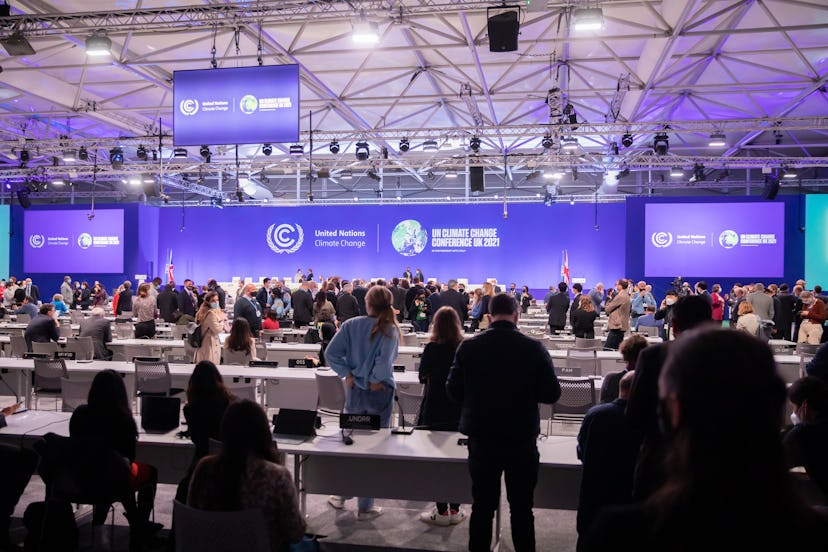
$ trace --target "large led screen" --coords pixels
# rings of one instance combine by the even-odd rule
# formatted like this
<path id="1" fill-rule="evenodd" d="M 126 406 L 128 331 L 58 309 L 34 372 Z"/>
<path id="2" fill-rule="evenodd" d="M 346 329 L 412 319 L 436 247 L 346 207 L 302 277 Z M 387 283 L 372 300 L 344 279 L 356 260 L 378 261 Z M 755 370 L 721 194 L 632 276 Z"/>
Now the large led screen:
<path id="1" fill-rule="evenodd" d="M 310 266 L 317 277 L 337 275 L 347 279 L 401 276 L 406 267 L 421 268 L 427 279 L 466 278 L 478 284 L 490 278 L 538 289 L 560 282 L 562 252 L 566 250 L 572 279 L 586 279 L 585 288 L 601 281 L 610 282 L 624 275 L 625 205 L 619 204 L 600 205 L 597 222 L 594 205 L 567 205 L 518 204 L 508 206 L 508 219 L 504 219 L 502 205 L 419 205 L 232 208 L 188 208 L 183 215 L 179 209 L 162 209 L 159 230 L 159 267 L 172 252 L 176 282 L 190 277 L 201 283 L 211 277 L 228 280 L 233 277 L 292 277 L 300 267 L 304 274 Z"/>
<path id="2" fill-rule="evenodd" d="M 221 144 L 280 143 L 299 141 L 299 73 L 297 65 L 270 66 L 180 71 L 174 72 L 174 143 L 178 146 Z"/>
<path id="3" fill-rule="evenodd" d="M 645 229 L 644 244 L 646 277 L 705 277 L 734 278 L 755 277 L 759 278 L 782 277 L 784 273 L 784 239 L 785 219 L 784 204 L 780 202 L 753 202 L 745 203 L 648 203 L 645 207 Z"/>
<path id="4" fill-rule="evenodd" d="M 124 264 L 124 214 L 122 209 L 95 210 L 93 218 L 84 210 L 62 210 L 26 211 L 24 217 L 23 256 L 25 273 L 122 273 Z"/>
<path id="5" fill-rule="evenodd" d="M 805 232 L 805 280 L 809 288 L 817 284 L 825 286 L 828 282 L 828 195 L 808 195 L 806 201 Z"/>

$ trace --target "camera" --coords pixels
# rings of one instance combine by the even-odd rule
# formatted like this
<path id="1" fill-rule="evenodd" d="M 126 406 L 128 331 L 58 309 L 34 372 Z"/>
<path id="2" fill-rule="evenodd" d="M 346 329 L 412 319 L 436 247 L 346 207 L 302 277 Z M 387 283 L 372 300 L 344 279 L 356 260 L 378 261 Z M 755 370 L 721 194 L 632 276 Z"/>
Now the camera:
<path id="1" fill-rule="evenodd" d="M 681 289 L 683 282 L 683 277 L 679 276 L 678 276 L 669 284 L 677 291 Z"/>

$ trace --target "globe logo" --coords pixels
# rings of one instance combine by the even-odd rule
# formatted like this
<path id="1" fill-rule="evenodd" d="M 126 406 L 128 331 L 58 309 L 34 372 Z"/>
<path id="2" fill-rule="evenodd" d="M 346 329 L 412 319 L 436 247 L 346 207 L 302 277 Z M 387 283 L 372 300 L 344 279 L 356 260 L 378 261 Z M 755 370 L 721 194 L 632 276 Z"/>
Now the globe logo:
<path id="1" fill-rule="evenodd" d="M 673 238 L 672 234 L 669 232 L 654 232 L 651 236 L 651 242 L 655 247 L 660 248 L 664 248 L 668 247 L 672 244 Z"/>
<path id="2" fill-rule="evenodd" d="M 245 114 L 249 115 L 254 113 L 258 108 L 258 101 L 256 97 L 248 94 L 243 97 L 240 102 L 240 110 Z"/>
<path id="3" fill-rule="evenodd" d="M 29 239 L 29 245 L 33 248 L 42 248 L 45 244 L 45 237 L 40 234 L 32 234 Z"/>
<path id="4" fill-rule="evenodd" d="M 87 249 L 92 246 L 93 242 L 92 236 L 87 233 L 81 233 L 77 239 L 78 246 L 82 249 Z"/>
<path id="5" fill-rule="evenodd" d="M 422 252 L 426 247 L 428 243 L 428 235 L 426 229 L 422 227 L 418 221 L 409 219 L 397 224 L 392 233 L 391 240 L 395 250 L 400 254 L 404 256 L 414 256 Z"/>
<path id="6" fill-rule="evenodd" d="M 290 254 L 295 253 L 302 246 L 304 239 L 304 232 L 302 227 L 298 224 L 290 224 L 285 223 L 277 225 L 271 224 L 267 231 L 267 243 L 271 250 L 279 254 L 285 253 Z"/>
<path id="7" fill-rule="evenodd" d="M 179 104 L 179 109 L 182 114 L 186 116 L 190 116 L 194 115 L 198 112 L 199 108 L 199 104 L 197 100 L 193 99 L 184 99 Z"/>
<path id="8" fill-rule="evenodd" d="M 727 249 L 731 249 L 739 244 L 739 235 L 735 231 L 731 230 L 726 230 L 720 233 L 719 239 L 719 243 L 723 248 Z"/>

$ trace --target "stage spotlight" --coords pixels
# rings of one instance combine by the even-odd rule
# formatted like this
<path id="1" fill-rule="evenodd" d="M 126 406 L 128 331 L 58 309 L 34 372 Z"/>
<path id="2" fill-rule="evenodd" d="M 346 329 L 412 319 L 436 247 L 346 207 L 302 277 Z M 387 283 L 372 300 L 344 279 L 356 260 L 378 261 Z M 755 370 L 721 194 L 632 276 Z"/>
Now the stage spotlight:
<path id="1" fill-rule="evenodd" d="M 78 151 L 77 158 L 82 161 L 87 161 L 88 159 L 88 152 L 85 146 L 81 146 Z"/>
<path id="2" fill-rule="evenodd" d="M 399 147 L 399 151 L 403 153 L 408 152 L 410 148 L 410 143 L 408 139 L 404 138 L 400 140 Z"/>
<path id="3" fill-rule="evenodd" d="M 355 43 L 362 45 L 372 45 L 378 43 L 380 38 L 378 24 L 374 22 L 366 20 L 362 15 L 359 20 L 353 23 L 352 38 Z"/>
<path id="4" fill-rule="evenodd" d="M 573 10 L 573 29 L 577 31 L 581 31 L 600 30 L 603 26 L 603 13 L 601 8 L 582 8 Z"/>
<path id="5" fill-rule="evenodd" d="M 549 149 L 553 147 L 554 146 L 554 142 L 553 138 L 549 135 L 547 134 L 542 138 L 541 143 L 542 147 L 545 149 Z"/>
<path id="6" fill-rule="evenodd" d="M 304 148 L 302 144 L 294 144 L 289 147 L 289 154 L 292 156 L 299 156 L 303 155 L 304 151 Z"/>
<path id="7" fill-rule="evenodd" d="M 123 167 L 124 159 L 123 150 L 119 147 L 114 147 L 109 152 L 109 157 L 112 168 L 116 169 L 120 169 Z"/>
<path id="8" fill-rule="evenodd" d="M 200 154 L 204 161 L 208 163 L 211 162 L 211 152 L 208 146 L 203 144 L 200 148 Z"/>
<path id="9" fill-rule="evenodd" d="M 476 153 L 480 150 L 481 145 L 481 141 L 479 137 L 477 136 L 473 136 L 470 140 L 469 142 L 469 146 L 472 151 Z"/>
<path id="10" fill-rule="evenodd" d="M 136 151 L 137 158 L 140 160 L 145 161 L 148 159 L 148 154 L 146 149 L 143 145 L 139 145 L 139 146 Z"/>
<path id="11" fill-rule="evenodd" d="M 28 150 L 24 149 L 20 151 L 19 155 L 19 159 L 21 163 L 27 163 L 30 159 L 30 154 Z"/>
<path id="12" fill-rule="evenodd" d="M 724 133 L 716 133 L 710 134 L 709 147 L 726 147 L 726 138 Z"/>
<path id="13" fill-rule="evenodd" d="M 334 154 L 338 154 L 340 151 L 340 145 L 338 141 L 334 140 L 332 141 L 331 141 L 329 145 L 329 149 L 330 153 Z"/>
<path id="14" fill-rule="evenodd" d="M 173 153 L 174 157 L 179 158 L 184 158 L 188 157 L 188 150 L 185 148 L 175 148 Z"/>
<path id="15" fill-rule="evenodd" d="M 658 132 L 654 138 L 653 143 L 653 150 L 656 155 L 661 156 L 666 155 L 669 151 L 669 139 L 666 133 L 662 132 Z"/>
<path id="16" fill-rule="evenodd" d="M 9 56 L 24 56 L 37 54 L 35 50 L 21 31 L 17 30 L 7 37 L 0 39 L 0 43 L 6 51 Z M 3 4 L 8 8 L 8 4 Z"/>
<path id="17" fill-rule="evenodd" d="M 350 180 L 353 178 L 353 174 L 351 170 L 344 170 L 340 172 L 339 178 L 343 180 Z"/>
<path id="18" fill-rule="evenodd" d="M 68 149 L 63 151 L 62 158 L 63 162 L 72 162 L 76 161 L 77 156 L 75 150 Z"/>
<path id="19" fill-rule="evenodd" d="M 270 156 L 272 153 L 273 149 L 271 144 L 267 143 L 264 143 L 262 147 L 262 153 L 266 156 Z"/>
<path id="20" fill-rule="evenodd" d="M 782 170 L 782 174 L 783 178 L 788 179 L 793 179 L 798 177 L 796 170 L 787 167 L 783 167 Z"/>
<path id="21" fill-rule="evenodd" d="M 633 137 L 630 133 L 625 133 L 622 137 L 621 141 L 622 145 L 626 148 L 628 148 L 632 146 L 634 142 Z"/>
<path id="22" fill-rule="evenodd" d="M 368 159 L 370 155 L 370 151 L 368 143 L 364 141 L 356 142 L 355 149 L 355 156 L 358 161 L 364 161 Z"/>
<path id="23" fill-rule="evenodd" d="M 670 176 L 674 178 L 678 178 L 684 176 L 684 172 L 682 168 L 678 166 L 675 166 L 671 168 L 670 172 Z"/>
<path id="24" fill-rule="evenodd" d="M 566 137 L 561 140 L 561 149 L 565 151 L 573 151 L 578 149 L 579 145 L 578 139 L 575 137 Z"/>
<path id="25" fill-rule="evenodd" d="M 107 56 L 111 55 L 111 48 L 112 44 L 110 39 L 104 35 L 94 34 L 85 40 L 85 51 L 88 56 L 99 57 Z"/>
<path id="26" fill-rule="evenodd" d="M 436 140 L 427 140 L 423 142 L 422 147 L 423 151 L 435 151 L 439 149 L 439 148 L 438 144 Z"/>

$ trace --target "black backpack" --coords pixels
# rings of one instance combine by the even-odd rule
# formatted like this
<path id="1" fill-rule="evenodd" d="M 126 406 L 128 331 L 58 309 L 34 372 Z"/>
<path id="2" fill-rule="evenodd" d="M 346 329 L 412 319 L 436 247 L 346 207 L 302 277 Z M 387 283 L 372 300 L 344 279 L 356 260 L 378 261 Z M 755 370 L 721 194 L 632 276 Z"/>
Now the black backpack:
<path id="1" fill-rule="evenodd" d="M 190 345 L 195 348 L 201 348 L 203 339 L 201 327 L 197 326 L 189 335 L 188 340 Z"/>

